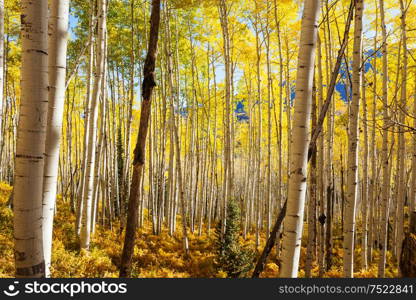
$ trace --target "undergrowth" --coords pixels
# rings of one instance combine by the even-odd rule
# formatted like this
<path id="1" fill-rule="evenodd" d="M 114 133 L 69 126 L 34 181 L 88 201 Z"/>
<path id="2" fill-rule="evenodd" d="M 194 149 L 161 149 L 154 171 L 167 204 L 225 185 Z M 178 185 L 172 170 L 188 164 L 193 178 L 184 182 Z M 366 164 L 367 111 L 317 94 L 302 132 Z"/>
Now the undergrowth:
<path id="1" fill-rule="evenodd" d="M 165 228 L 160 235 L 153 235 L 150 221 L 145 217 L 144 227 L 138 230 L 133 259 L 133 276 L 143 278 L 223 278 L 229 276 L 223 271 L 217 271 L 215 264 L 216 250 L 214 230 L 204 230 L 202 234 L 194 233 L 189 233 L 189 241 L 190 255 L 185 258 L 182 246 L 181 227 L 180 218 L 178 218 L 176 234 L 171 237 Z M 98 224 L 94 234 L 89 252 L 78 250 L 75 229 L 75 217 L 71 212 L 69 202 L 57 197 L 57 213 L 55 217 L 51 276 L 60 278 L 79 277 L 93 278 L 102 277 L 117 277 L 123 238 L 120 234 L 118 224 L 114 222 L 111 230 Z M 13 236 L 13 212 L 7 205 L 12 189 L 9 185 L 0 182 L 0 278 L 14 277 Z M 330 271 L 325 273 L 324 277 L 342 277 L 342 246 L 339 242 L 335 244 L 332 250 L 334 265 Z M 266 265 L 261 277 L 278 277 L 279 263 L 274 250 Z M 356 272 L 354 277 L 377 277 L 377 251 L 375 251 L 375 260 L 367 270 L 360 270 L 360 263 L 358 259 L 355 266 Z M 386 277 L 397 277 L 397 271 L 391 254 L 389 251 L 387 255 Z M 245 240 L 240 236 L 240 242 L 243 247 L 255 249 L 255 234 L 248 234 Z M 302 246 L 299 277 L 304 277 L 304 271 L 306 248 Z M 261 236 L 261 245 L 257 250 L 258 256 L 265 242 L 265 237 Z M 312 272 L 313 277 L 318 275 L 318 267 L 315 262 Z M 357 258 L 361 255 L 358 246 L 355 253 Z"/>

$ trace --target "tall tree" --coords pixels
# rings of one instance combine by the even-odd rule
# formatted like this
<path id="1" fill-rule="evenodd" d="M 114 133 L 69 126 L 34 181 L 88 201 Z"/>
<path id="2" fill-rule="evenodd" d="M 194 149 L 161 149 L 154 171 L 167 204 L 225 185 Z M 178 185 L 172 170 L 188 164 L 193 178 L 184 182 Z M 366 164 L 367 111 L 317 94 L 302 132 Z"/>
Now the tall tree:
<path id="1" fill-rule="evenodd" d="M 397 259 L 399 262 L 402 248 L 402 242 L 404 238 L 404 208 L 406 197 L 406 166 L 405 161 L 406 155 L 405 128 L 399 128 L 398 147 L 398 152 L 399 156 L 398 167 L 398 176 L 397 221 Z M 401 44 L 403 49 L 401 57 L 402 61 L 401 96 L 400 94 L 399 113 L 399 121 L 401 124 L 405 124 L 405 119 L 407 112 L 406 103 L 407 105 L 407 88 L 408 56 L 407 41 L 406 22 L 407 8 L 405 5 L 404 0 L 400 0 L 401 17 Z"/>
<path id="2" fill-rule="evenodd" d="M 223 38 L 223 52 L 225 68 L 225 102 L 224 143 L 224 187 L 224 197 L 222 207 L 222 231 L 225 232 L 226 222 L 227 203 L 232 196 L 232 182 L 231 157 L 231 125 L 230 121 L 231 105 L 231 83 L 232 76 L 230 50 L 230 39 L 228 19 L 229 9 L 225 0 L 220 0 L 218 9 L 219 9 L 220 18 Z"/>
<path id="3" fill-rule="evenodd" d="M 356 0 L 355 11 L 354 36 L 352 75 L 352 101 L 350 106 L 349 119 L 348 144 L 348 154 L 347 191 L 345 205 L 345 216 L 343 229 L 344 231 L 344 255 L 343 259 L 344 265 L 344 277 L 353 277 L 353 259 L 354 247 L 355 219 L 357 198 L 358 174 L 358 154 L 359 134 L 358 121 L 361 95 L 362 45 L 362 27 L 363 5 L 363 0 Z"/>
<path id="4" fill-rule="evenodd" d="M 87 150 L 88 146 L 89 138 L 89 126 L 91 106 L 92 99 L 93 83 L 93 76 L 92 76 L 94 68 L 94 35 L 96 24 L 95 13 L 96 15 L 96 0 L 94 0 L 90 3 L 89 16 L 90 14 L 88 33 L 89 33 L 88 40 L 88 53 L 86 81 L 86 91 L 84 115 L 84 125 L 83 148 L 81 167 L 81 180 L 79 186 L 78 196 L 78 200 L 76 204 L 76 223 L 75 225 L 77 234 L 79 235 L 81 226 L 82 211 L 83 197 L 84 196 L 86 164 L 88 152 Z"/>
<path id="5" fill-rule="evenodd" d="M 312 97 L 313 76 L 318 23 L 320 8 L 320 0 L 304 0 L 304 6 L 302 20 L 297 72 L 295 104 L 291 145 L 290 173 L 288 197 L 287 212 L 284 224 L 282 247 L 282 268 L 280 273 L 280 277 L 297 277 L 299 262 L 305 201 L 307 170 L 308 150 L 310 139 L 310 120 Z"/>
<path id="6" fill-rule="evenodd" d="M 21 98 L 16 147 L 14 187 L 14 229 L 16 277 L 45 277 L 45 265 L 42 241 L 42 195 L 44 160 L 48 101 L 48 0 L 42 0 L 36 1 L 22 0 L 21 27 L 22 49 L 21 88 Z"/>
<path id="7" fill-rule="evenodd" d="M 128 211 L 125 238 L 121 260 L 120 271 L 120 277 L 131 277 L 131 262 L 133 253 L 138 216 L 138 204 L 139 188 L 144 169 L 145 157 L 145 148 L 151 108 L 151 99 L 153 90 L 156 85 L 155 78 L 155 71 L 157 48 L 159 34 L 160 14 L 160 0 L 152 0 L 152 7 L 150 19 L 150 24 L 148 50 L 143 70 L 142 99 L 140 122 L 136 146 L 134 151 L 133 172 L 130 189 L 128 205 Z"/>
<path id="8" fill-rule="evenodd" d="M 81 226 L 80 239 L 80 248 L 85 249 L 89 249 L 91 234 L 92 209 L 94 184 L 94 171 L 97 158 L 96 154 L 98 115 L 99 101 L 103 91 L 102 88 L 105 67 L 106 53 L 106 29 L 107 7 L 107 0 L 99 0 L 98 5 L 98 29 L 97 50 L 96 65 L 92 98 L 91 108 L 88 125 L 88 142 L 86 166 L 85 173 L 84 190 L 82 206 Z"/>
<path id="9" fill-rule="evenodd" d="M 381 229 L 380 234 L 380 254 L 378 268 L 378 277 L 384 277 L 385 273 L 385 266 L 387 247 L 387 237 L 390 200 L 390 178 L 388 144 L 388 129 L 390 124 L 389 119 L 388 88 L 388 72 L 387 31 L 385 21 L 384 0 L 379 0 L 382 35 L 382 90 L 383 112 L 383 129 L 382 136 L 383 136 L 381 157 L 382 163 L 382 172 L 383 180 L 382 178 L 381 209 L 381 214 L 380 225 Z"/>
<path id="10" fill-rule="evenodd" d="M 45 258 L 45 272 L 46 277 L 50 277 L 50 270 L 52 242 L 53 219 L 57 189 L 59 154 L 63 117 L 65 93 L 66 60 L 67 46 L 68 24 L 69 0 L 63 0 L 61 1 L 52 1 L 50 5 L 48 55 L 49 84 L 48 113 L 47 128 L 45 146 L 45 160 L 44 171 L 43 194 L 43 216 L 42 220 L 43 238 L 43 246 Z"/>

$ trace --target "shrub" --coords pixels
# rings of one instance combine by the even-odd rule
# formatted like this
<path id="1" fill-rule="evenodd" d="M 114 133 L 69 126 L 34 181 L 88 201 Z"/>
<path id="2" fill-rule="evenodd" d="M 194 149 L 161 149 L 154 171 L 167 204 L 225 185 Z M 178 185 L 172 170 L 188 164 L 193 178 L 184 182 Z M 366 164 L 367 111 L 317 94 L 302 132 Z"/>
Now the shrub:
<path id="1" fill-rule="evenodd" d="M 222 224 L 218 223 L 216 230 L 216 265 L 218 272 L 222 271 L 227 273 L 228 277 L 234 278 L 243 277 L 252 268 L 253 262 L 254 252 L 243 246 L 239 243 L 240 229 L 240 211 L 237 203 L 233 201 L 230 201 L 227 207 L 227 214 L 225 230 L 224 234 L 221 233 Z"/>

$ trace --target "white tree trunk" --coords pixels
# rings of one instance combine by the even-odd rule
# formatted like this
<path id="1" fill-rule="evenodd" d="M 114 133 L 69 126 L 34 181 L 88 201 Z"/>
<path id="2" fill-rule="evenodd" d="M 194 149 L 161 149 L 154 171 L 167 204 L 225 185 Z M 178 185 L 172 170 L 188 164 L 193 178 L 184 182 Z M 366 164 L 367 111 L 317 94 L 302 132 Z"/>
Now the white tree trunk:
<path id="1" fill-rule="evenodd" d="M 89 140 L 88 133 L 89 124 L 91 107 L 92 97 L 93 82 L 92 81 L 92 75 L 94 68 L 94 46 L 95 18 L 95 2 L 93 2 L 90 9 L 89 32 L 89 46 L 88 44 L 89 51 L 87 73 L 87 90 L 84 117 L 84 127 L 83 148 L 81 168 L 81 180 L 79 190 L 78 198 L 76 202 L 76 231 L 77 235 L 80 235 L 80 231 L 82 214 L 82 208 L 84 191 L 85 183 L 85 165 L 87 158 L 87 149 Z"/>
<path id="2" fill-rule="evenodd" d="M 368 142 L 368 106 L 366 100 L 366 88 L 365 81 L 364 72 L 361 72 L 362 90 L 362 94 L 361 99 L 363 106 L 363 119 L 362 123 L 364 134 L 364 150 L 363 169 L 362 204 L 361 202 L 362 212 L 362 250 L 361 252 L 362 268 L 366 270 L 368 267 L 368 230 L 368 201 L 369 194 L 368 173 L 369 147 Z"/>
<path id="3" fill-rule="evenodd" d="M 298 271 L 303 223 L 304 209 L 306 189 L 307 165 L 307 155 L 310 139 L 310 122 L 315 53 L 320 5 L 320 0 L 305 0 L 302 21 L 296 85 L 296 93 L 291 146 L 290 172 L 287 211 L 284 224 L 282 247 L 282 268 L 280 272 L 280 277 L 297 277 Z"/>
<path id="4" fill-rule="evenodd" d="M 105 45 L 106 23 L 106 12 L 107 0 L 100 0 L 98 10 L 98 23 L 97 60 L 91 106 L 90 117 L 88 125 L 89 137 L 85 175 L 85 181 L 82 210 L 80 240 L 80 248 L 85 249 L 89 249 L 91 230 L 91 219 L 93 190 L 96 147 L 97 132 L 98 110 L 99 99 L 101 95 L 101 84 L 103 76 L 105 57 Z"/>
<path id="5" fill-rule="evenodd" d="M 59 154 L 64 106 L 65 94 L 66 59 L 68 26 L 69 0 L 62 0 L 60 1 L 52 1 L 50 6 L 49 33 L 49 92 L 48 115 L 45 149 L 44 182 L 43 183 L 43 221 L 42 225 L 43 229 L 43 245 L 45 260 L 45 273 L 46 277 L 50 277 L 50 272 L 52 241 L 53 221 L 54 211 L 57 189 Z"/>
<path id="6" fill-rule="evenodd" d="M 225 69 L 225 115 L 224 130 L 225 134 L 224 141 L 224 176 L 223 181 L 224 195 L 222 211 L 222 231 L 225 232 L 227 209 L 228 202 L 232 196 L 232 186 L 233 182 L 231 168 L 231 139 L 231 125 L 230 121 L 231 107 L 231 98 L 232 70 L 230 52 L 230 40 L 228 24 L 228 16 L 229 12 L 227 6 L 227 2 L 224 0 L 220 0 L 218 10 L 219 8 L 220 19 L 223 37 L 223 50 Z"/>
<path id="7" fill-rule="evenodd" d="M 42 194 L 44 159 L 48 101 L 48 30 L 48 0 L 33 1 L 29 0 L 22 0 L 21 32 L 22 40 L 21 98 L 19 120 L 17 131 L 14 188 L 14 230 L 16 277 L 44 277 L 45 273 L 44 257 L 42 243 Z"/>
<path id="8" fill-rule="evenodd" d="M 404 132 L 404 128 L 399 128 L 399 144 L 398 142 L 399 150 L 398 175 L 399 183 L 398 181 L 397 216 L 397 259 L 399 262 L 402 248 L 402 244 L 404 237 L 404 207 L 406 195 L 406 166 L 405 162 L 406 154 L 406 148 Z M 406 87 L 407 81 L 407 46 L 406 23 L 406 9 L 404 1 L 400 0 L 401 16 L 402 43 L 403 51 L 402 58 L 403 64 L 402 68 L 401 91 L 401 96 L 400 105 L 402 108 L 399 113 L 399 122 L 404 125 L 405 122 L 405 115 L 407 110 L 406 106 L 407 98 L 407 91 Z"/>
<path id="9" fill-rule="evenodd" d="M 387 234 L 390 199 L 390 174 L 389 165 L 388 142 L 388 132 L 387 130 L 389 125 L 388 102 L 388 76 L 387 44 L 387 35 L 385 21 L 384 4 L 384 0 L 379 0 L 381 24 L 382 30 L 382 72 L 383 76 L 382 81 L 382 88 L 383 92 L 382 96 L 383 102 L 383 131 L 382 152 L 381 156 L 382 162 L 382 171 L 383 177 L 381 198 L 380 240 L 379 241 L 380 251 L 380 255 L 378 269 L 378 277 L 384 277 L 385 271 L 385 265 L 387 245 Z"/>
<path id="10" fill-rule="evenodd" d="M 344 265 L 344 276 L 349 278 L 353 277 L 354 238 L 355 230 L 355 220 L 357 196 L 358 172 L 358 150 L 359 138 L 358 123 L 360 102 L 361 76 L 362 28 L 363 0 L 357 0 L 355 6 L 355 18 L 354 35 L 352 77 L 352 102 L 350 107 L 349 122 L 348 154 L 347 183 L 347 190 L 345 202 L 344 231 L 344 241 L 343 245 L 344 253 L 343 259 Z"/>

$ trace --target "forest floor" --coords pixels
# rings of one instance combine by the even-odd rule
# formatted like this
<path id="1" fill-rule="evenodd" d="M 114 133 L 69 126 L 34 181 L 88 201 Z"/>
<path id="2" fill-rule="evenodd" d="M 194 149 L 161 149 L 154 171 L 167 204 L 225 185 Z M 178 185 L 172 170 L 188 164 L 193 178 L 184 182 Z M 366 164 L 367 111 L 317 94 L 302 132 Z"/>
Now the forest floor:
<path id="1" fill-rule="evenodd" d="M 138 229 L 136 245 L 134 251 L 133 277 L 150 278 L 211 278 L 216 277 L 225 278 L 227 274 L 215 268 L 215 235 L 212 229 L 209 236 L 205 229 L 200 236 L 197 232 L 189 234 L 190 255 L 186 259 L 183 252 L 180 221 L 177 225 L 178 230 L 172 238 L 165 229 L 160 235 L 153 235 L 150 221 L 146 221 L 143 229 Z M 57 206 L 57 212 L 54 223 L 54 233 L 52 263 L 52 276 L 65 278 L 74 277 L 85 277 L 90 278 L 118 276 L 118 267 L 123 241 L 117 222 L 113 224 L 113 229 L 109 229 L 97 224 L 97 228 L 93 238 L 89 252 L 78 250 L 75 229 L 75 216 L 71 212 L 69 203 L 58 197 Z M 9 185 L 0 182 L 0 278 L 14 276 L 13 238 L 13 214 L 11 209 L 6 206 L 12 189 Z M 333 266 L 330 271 L 325 273 L 323 277 L 342 277 L 342 246 L 340 241 L 336 241 L 333 251 Z M 279 269 L 276 259 L 275 252 L 270 258 L 261 277 L 277 278 Z M 377 252 L 374 261 L 367 270 L 362 270 L 355 273 L 354 277 L 375 277 L 377 273 Z M 392 260 L 392 255 L 388 251 L 387 260 L 386 277 L 397 277 L 397 266 Z M 299 277 L 305 277 L 304 269 L 306 248 L 302 247 Z M 246 240 L 241 239 L 241 243 L 255 249 L 255 235 L 248 235 Z M 360 270 L 360 248 L 357 246 L 355 270 Z M 315 263 L 311 275 L 318 276 L 318 267 Z M 263 235 L 258 252 L 262 250 L 265 240 Z"/>

